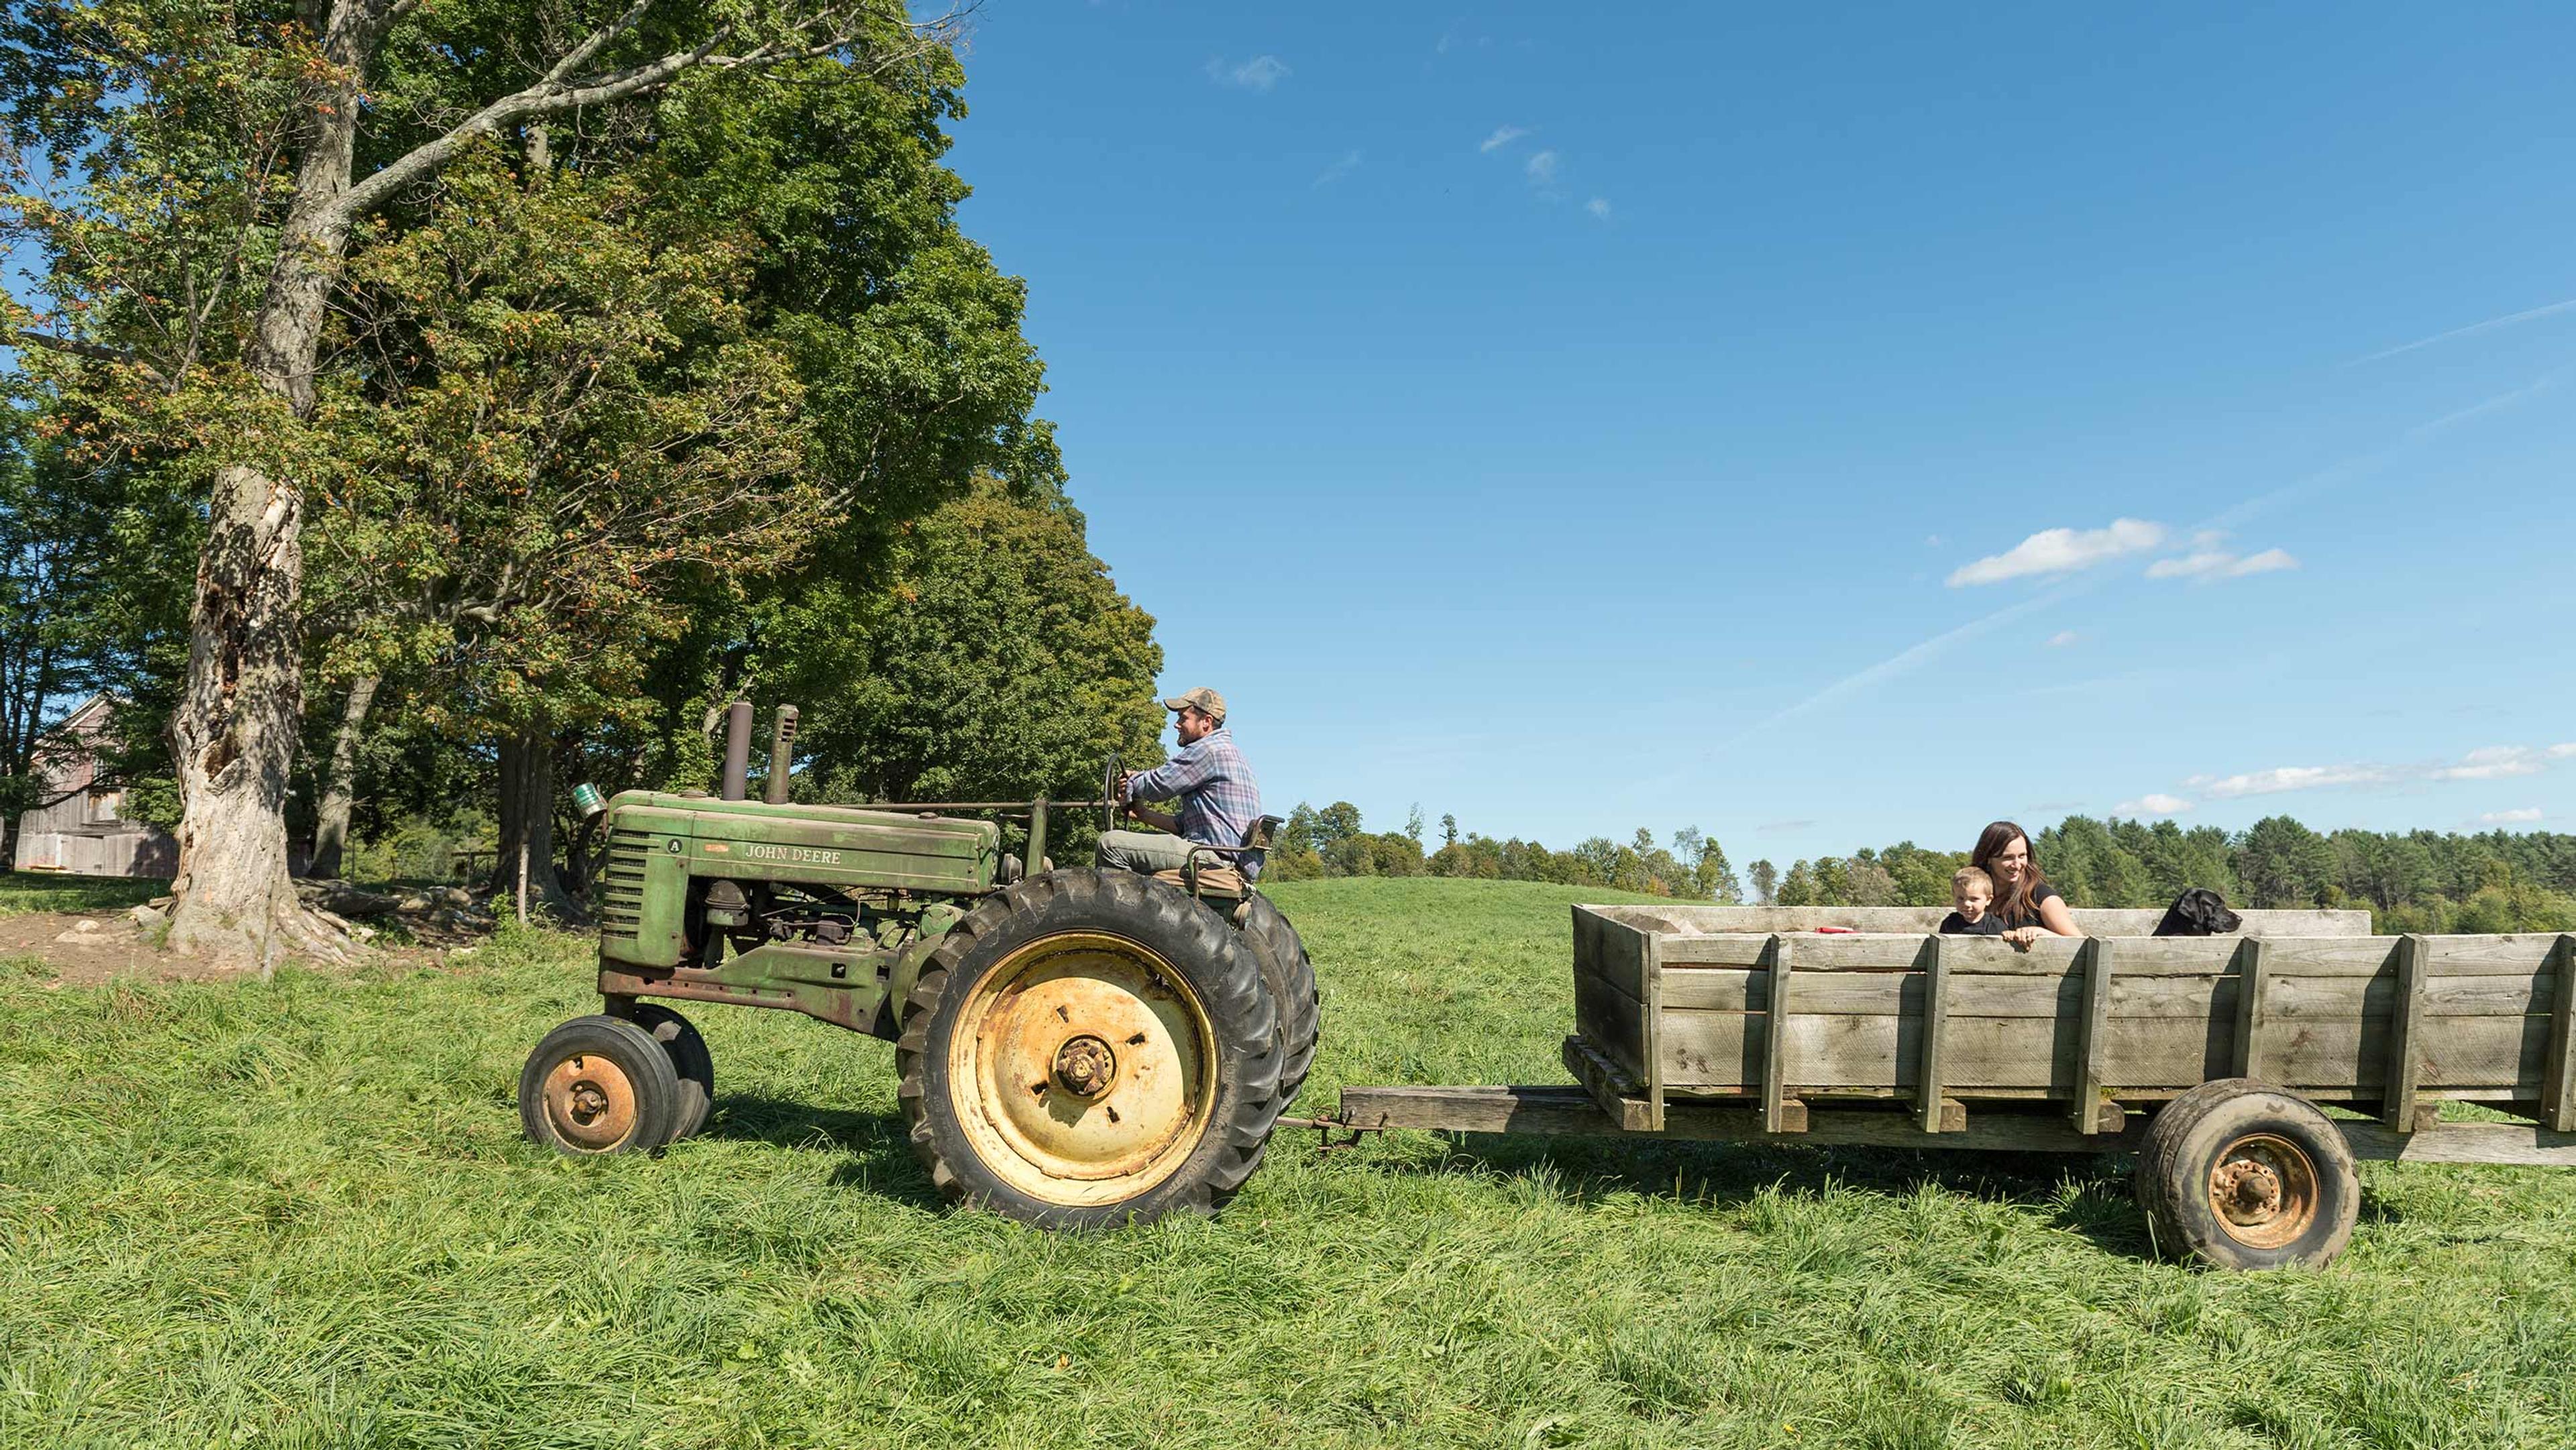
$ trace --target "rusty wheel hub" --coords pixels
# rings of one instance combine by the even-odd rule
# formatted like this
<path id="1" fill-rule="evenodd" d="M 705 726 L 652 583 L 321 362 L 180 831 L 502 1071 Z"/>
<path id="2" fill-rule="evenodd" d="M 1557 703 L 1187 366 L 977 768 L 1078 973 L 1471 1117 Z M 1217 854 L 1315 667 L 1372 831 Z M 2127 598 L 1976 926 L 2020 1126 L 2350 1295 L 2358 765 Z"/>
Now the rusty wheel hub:
<path id="1" fill-rule="evenodd" d="M 2279 1213 L 2282 1202 L 2282 1190 L 2279 1175 L 2262 1162 L 2241 1159 L 2221 1166 L 2213 1180 L 2213 1194 L 2224 1215 L 2233 1222 L 2243 1225 L 2267 1222 Z"/>
<path id="2" fill-rule="evenodd" d="M 548 1121 L 559 1140 L 579 1151 L 604 1152 L 620 1146 L 635 1132 L 637 1121 L 635 1086 L 621 1067 L 605 1056 L 576 1053 L 557 1062 L 544 1080 L 543 1101 Z"/>
<path id="3" fill-rule="evenodd" d="M 1109 1045 L 1096 1036 L 1080 1033 L 1065 1042 L 1057 1052 L 1054 1065 L 1054 1079 L 1068 1091 L 1085 1098 L 1096 1098 L 1108 1090 L 1116 1075 L 1116 1058 Z"/>
<path id="4" fill-rule="evenodd" d="M 2254 1248 L 2277 1248 L 2295 1241 L 2313 1224 L 2320 1209 L 2319 1176 L 2307 1153 L 2295 1142 L 2270 1134 L 2253 1134 L 2229 1143 L 2218 1153 L 2209 1180 L 2210 1203 L 2220 1226 L 2233 1239 Z"/>

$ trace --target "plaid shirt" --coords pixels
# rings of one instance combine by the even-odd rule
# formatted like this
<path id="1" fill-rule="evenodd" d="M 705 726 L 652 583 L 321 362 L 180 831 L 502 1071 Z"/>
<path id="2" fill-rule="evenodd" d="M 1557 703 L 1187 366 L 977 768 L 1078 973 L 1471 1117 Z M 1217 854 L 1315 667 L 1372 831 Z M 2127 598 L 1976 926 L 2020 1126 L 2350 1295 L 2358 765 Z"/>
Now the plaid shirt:
<path id="1" fill-rule="evenodd" d="M 1130 802 L 1178 798 L 1181 802 L 1177 818 L 1178 835 L 1201 844 L 1231 847 L 1242 846 L 1262 814 L 1257 780 L 1226 729 L 1220 728 L 1179 749 L 1166 764 L 1133 777 L 1128 795 Z M 1264 853 L 1254 852 L 1238 858 L 1247 879 L 1258 879 Z"/>

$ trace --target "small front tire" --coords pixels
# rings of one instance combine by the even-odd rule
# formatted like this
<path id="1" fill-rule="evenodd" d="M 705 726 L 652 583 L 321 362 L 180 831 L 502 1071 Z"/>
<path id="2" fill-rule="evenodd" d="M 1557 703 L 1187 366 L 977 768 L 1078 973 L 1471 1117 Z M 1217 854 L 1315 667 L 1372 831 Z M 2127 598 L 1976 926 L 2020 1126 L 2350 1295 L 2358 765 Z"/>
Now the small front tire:
<path id="1" fill-rule="evenodd" d="M 681 1092 L 670 1054 L 641 1025 L 619 1018 L 596 1014 L 570 1020 L 546 1035 L 524 1065 L 517 1093 L 523 1128 L 530 1141 L 579 1157 L 658 1149 L 670 1140 L 681 1104 Z"/>
<path id="2" fill-rule="evenodd" d="M 670 1142 L 689 1137 L 703 1126 L 711 1110 L 713 1082 L 711 1053 L 698 1029 L 676 1010 L 656 1002 L 637 1002 L 628 1018 L 654 1038 L 669 1056 L 678 1080 L 679 1106 Z"/>

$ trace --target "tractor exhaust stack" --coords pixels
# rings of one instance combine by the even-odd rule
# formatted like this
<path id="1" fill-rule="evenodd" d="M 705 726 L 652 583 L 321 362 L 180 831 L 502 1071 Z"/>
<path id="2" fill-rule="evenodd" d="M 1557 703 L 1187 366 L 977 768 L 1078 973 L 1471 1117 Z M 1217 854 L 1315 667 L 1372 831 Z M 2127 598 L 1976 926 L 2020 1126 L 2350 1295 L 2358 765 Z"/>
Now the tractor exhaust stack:
<path id="1" fill-rule="evenodd" d="M 784 805 L 789 803 L 792 747 L 798 727 L 799 713 L 797 706 L 782 704 L 777 708 L 763 799 L 769 805 Z"/>
<path id="2" fill-rule="evenodd" d="M 721 800 L 738 801 L 746 800 L 746 786 L 749 755 L 752 706 L 747 700 L 737 700 L 728 707 L 724 763 L 719 794 Z"/>

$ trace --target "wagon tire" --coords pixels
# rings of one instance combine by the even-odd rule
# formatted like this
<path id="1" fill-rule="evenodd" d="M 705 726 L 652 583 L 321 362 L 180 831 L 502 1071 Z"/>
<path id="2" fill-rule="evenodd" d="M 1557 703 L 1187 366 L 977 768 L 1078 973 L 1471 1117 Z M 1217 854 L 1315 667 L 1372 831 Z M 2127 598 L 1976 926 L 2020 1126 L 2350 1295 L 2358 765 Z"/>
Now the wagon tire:
<path id="1" fill-rule="evenodd" d="M 1277 1036 L 1281 1072 L 1276 1102 L 1283 1113 L 1292 1105 L 1311 1068 L 1320 1033 L 1320 995 L 1313 966 L 1292 923 L 1265 896 L 1249 894 L 1236 914 L 1243 937 L 1260 962 L 1261 973 L 1278 1019 Z"/>
<path id="2" fill-rule="evenodd" d="M 524 1133 L 531 1141 L 576 1158 L 657 1149 L 668 1142 L 682 1105 L 679 1080 L 668 1051 L 649 1033 L 634 1022 L 601 1014 L 573 1019 L 550 1031 L 528 1058 L 519 1079 L 518 1100 Z"/>
<path id="3" fill-rule="evenodd" d="M 2361 1190 L 2353 1156 L 2340 1130 L 2316 1106 L 2288 1092 L 2251 1078 L 2208 1081 L 2175 1098 L 2151 1121 L 2136 1166 L 2135 1190 L 2159 1250 L 2228 1270 L 2322 1267 L 2346 1247 L 2357 1217 Z"/>
<path id="4" fill-rule="evenodd" d="M 1225 921 L 1176 888 L 1116 869 L 1071 868 L 1033 877 L 987 898 L 947 931 L 910 993 L 896 1050 L 900 1099 L 913 1149 L 942 1197 L 1047 1228 L 1096 1228 L 1217 1210 L 1256 1168 L 1280 1109 L 1276 1017 L 1255 953 Z"/>
<path id="5" fill-rule="evenodd" d="M 679 1107 L 669 1142 L 686 1138 L 701 1130 L 711 1110 L 713 1083 L 712 1056 L 699 1030 L 678 1011 L 658 1003 L 638 1002 L 627 1017 L 656 1040 L 670 1058 L 678 1081 Z"/>

